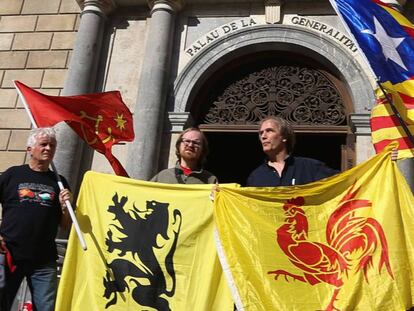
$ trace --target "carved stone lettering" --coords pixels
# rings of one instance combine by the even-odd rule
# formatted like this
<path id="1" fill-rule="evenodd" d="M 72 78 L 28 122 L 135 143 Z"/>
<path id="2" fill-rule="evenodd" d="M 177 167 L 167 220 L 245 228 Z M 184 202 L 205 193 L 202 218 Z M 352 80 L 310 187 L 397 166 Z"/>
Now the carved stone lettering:
<path id="1" fill-rule="evenodd" d="M 357 52 L 357 47 L 353 42 L 351 45 L 352 40 L 344 34 L 338 30 L 331 26 L 315 20 L 313 20 L 305 17 L 293 16 L 290 21 L 292 24 L 301 26 L 315 30 L 333 38 L 334 39 L 339 42 L 353 53 Z"/>
<path id="2" fill-rule="evenodd" d="M 222 28 L 225 34 L 229 33 L 231 31 L 231 27 L 227 25 L 224 25 Z"/>
<path id="3" fill-rule="evenodd" d="M 239 20 L 223 25 L 215 30 L 211 31 L 198 39 L 192 43 L 190 47 L 186 49 L 186 54 L 191 57 L 195 56 L 199 51 L 207 46 L 214 41 L 225 35 L 238 30 L 242 28 L 250 27 L 254 26 L 258 24 L 252 17 L 248 19 L 243 19 Z"/>

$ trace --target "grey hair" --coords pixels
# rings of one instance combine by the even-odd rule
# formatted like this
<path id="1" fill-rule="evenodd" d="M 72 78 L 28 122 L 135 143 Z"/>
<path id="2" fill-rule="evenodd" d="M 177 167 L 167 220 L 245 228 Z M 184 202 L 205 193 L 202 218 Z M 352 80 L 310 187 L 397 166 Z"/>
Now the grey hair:
<path id="1" fill-rule="evenodd" d="M 33 147 L 36 143 L 38 137 L 48 137 L 52 139 L 56 140 L 56 134 L 55 130 L 51 127 L 46 127 L 42 128 L 35 128 L 31 130 L 27 141 L 27 147 Z"/>
<path id="2" fill-rule="evenodd" d="M 292 154 L 295 144 L 295 134 L 292 126 L 290 122 L 278 116 L 268 116 L 266 117 L 260 121 L 258 129 L 260 130 L 261 127 L 264 122 L 268 121 L 272 121 L 278 128 L 283 138 L 286 139 L 286 147 L 288 154 Z"/>

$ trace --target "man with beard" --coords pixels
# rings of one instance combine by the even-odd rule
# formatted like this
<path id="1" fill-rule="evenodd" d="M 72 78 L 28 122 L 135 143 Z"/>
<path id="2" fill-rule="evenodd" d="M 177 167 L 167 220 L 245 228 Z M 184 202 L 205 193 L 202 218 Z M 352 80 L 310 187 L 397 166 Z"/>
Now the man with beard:
<path id="1" fill-rule="evenodd" d="M 183 131 L 179 136 L 176 142 L 176 150 L 177 162 L 175 167 L 163 170 L 151 179 L 151 181 L 174 184 L 213 184 L 217 183 L 217 178 L 211 173 L 203 169 L 203 165 L 206 159 L 208 152 L 208 143 L 204 134 L 197 128 L 191 127 Z"/>

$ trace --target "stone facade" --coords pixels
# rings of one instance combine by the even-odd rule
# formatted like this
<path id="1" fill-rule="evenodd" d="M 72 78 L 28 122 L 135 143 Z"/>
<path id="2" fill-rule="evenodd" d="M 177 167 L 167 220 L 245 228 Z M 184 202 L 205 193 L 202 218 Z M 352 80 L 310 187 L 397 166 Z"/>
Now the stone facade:
<path id="1" fill-rule="evenodd" d="M 31 125 L 12 83 L 13 80 L 18 80 L 46 94 L 53 95 L 60 95 L 64 82 L 70 59 L 70 55 L 76 35 L 80 9 L 75 0 L 49 0 L 45 1 L 31 0 L 0 0 L 0 129 L 0 172 L 13 165 L 18 165 L 26 162 L 26 141 Z"/>
<path id="2" fill-rule="evenodd" d="M 368 123 L 370 110 L 374 102 L 373 89 L 375 82 L 361 56 L 328 1 L 257 1 L 226 1 L 132 0 L 47 0 L 0 0 L 0 163 L 0 172 L 11 165 L 26 162 L 24 142 L 31 125 L 16 94 L 12 81 L 16 79 L 44 93 L 54 95 L 67 95 L 114 90 L 121 91 L 124 101 L 134 113 L 136 140 L 131 143 L 115 146 L 113 152 L 134 178 L 148 179 L 159 169 L 172 165 L 175 160 L 173 147 L 176 134 L 194 121 L 190 111 L 194 109 L 194 97 L 201 92 L 209 78 L 236 59 L 268 51 L 276 53 L 282 51 L 305 55 L 338 73 L 337 77 L 345 87 L 350 104 L 350 130 L 355 137 L 356 147 L 355 163 L 361 162 L 373 154 Z M 60 172 L 67 176 L 72 185 L 79 185 L 83 171 L 89 169 L 112 174 L 111 168 L 104 157 L 82 145 L 65 126 L 59 126 L 59 141 L 65 143 L 57 153 L 56 161 Z M 404 8 L 409 17 L 414 16 L 414 6 L 409 1 Z"/>

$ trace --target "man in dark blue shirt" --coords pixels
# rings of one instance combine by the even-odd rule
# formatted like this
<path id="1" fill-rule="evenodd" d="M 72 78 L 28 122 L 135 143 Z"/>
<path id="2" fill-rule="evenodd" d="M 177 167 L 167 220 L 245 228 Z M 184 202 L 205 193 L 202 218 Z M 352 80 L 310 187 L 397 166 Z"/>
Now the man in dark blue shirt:
<path id="1" fill-rule="evenodd" d="M 299 157 L 294 157 L 291 155 L 295 142 L 295 138 L 293 129 L 289 122 L 279 117 L 270 116 L 262 120 L 259 126 L 259 139 L 262 144 L 263 150 L 267 157 L 266 161 L 252 172 L 249 176 L 247 182 L 247 186 L 264 187 L 280 186 L 299 185 L 309 183 L 338 173 L 338 171 L 328 167 L 324 163 L 314 159 Z"/>

